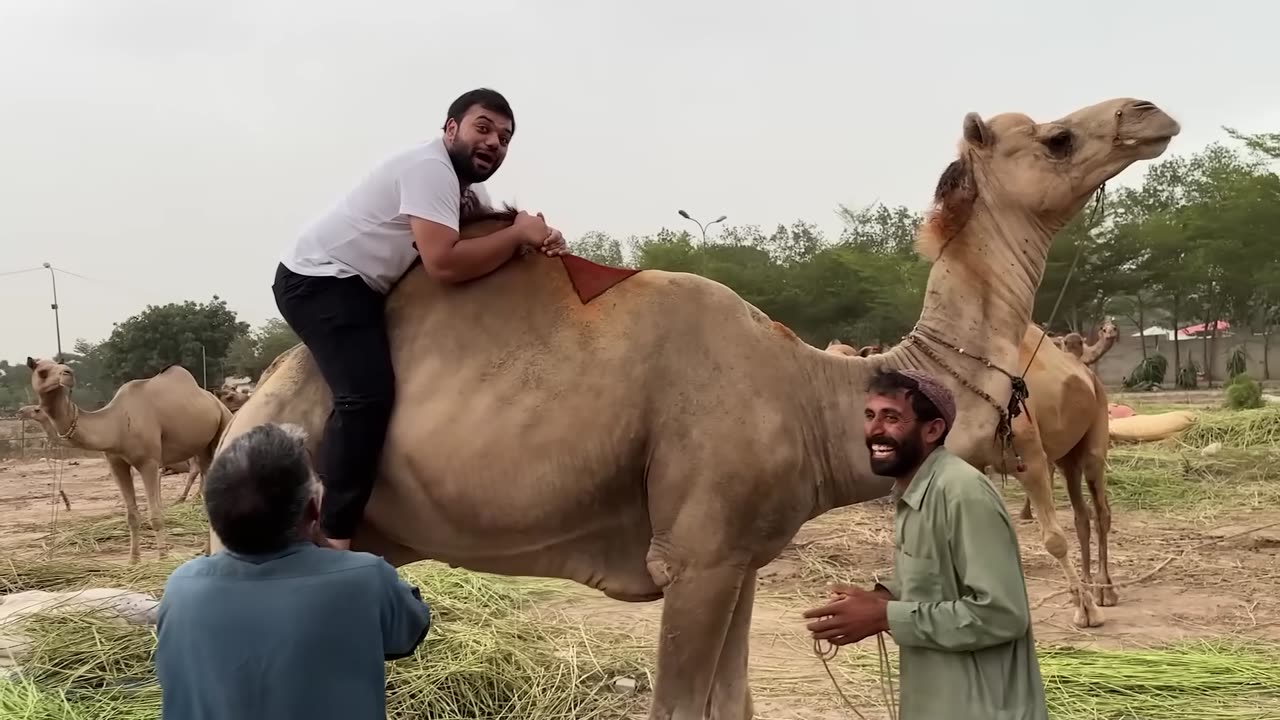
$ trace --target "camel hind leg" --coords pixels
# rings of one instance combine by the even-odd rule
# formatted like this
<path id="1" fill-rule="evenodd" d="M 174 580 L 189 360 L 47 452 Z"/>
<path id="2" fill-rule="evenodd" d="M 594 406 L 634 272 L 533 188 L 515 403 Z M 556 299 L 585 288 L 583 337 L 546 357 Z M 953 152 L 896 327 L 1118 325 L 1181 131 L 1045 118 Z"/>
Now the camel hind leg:
<path id="1" fill-rule="evenodd" d="M 1089 509 L 1082 491 L 1082 470 L 1076 459 L 1070 456 L 1061 461 L 1066 487 L 1072 510 L 1081 555 L 1081 577 L 1086 588 L 1092 586 L 1091 528 Z"/>
<path id="2" fill-rule="evenodd" d="M 131 466 L 126 461 L 119 457 L 107 456 L 109 468 L 118 486 L 126 511 L 126 520 L 130 535 L 130 564 L 137 564 L 140 560 L 140 518 L 136 500 L 136 493 L 133 483 Z"/>
<path id="3" fill-rule="evenodd" d="M 197 477 L 200 477 L 203 481 L 203 476 L 207 469 L 207 462 L 200 462 L 197 458 L 193 458 L 188 461 L 189 465 L 186 482 L 183 490 L 176 502 L 178 504 L 184 503 Z M 197 495 L 200 494 L 202 484 L 201 480 L 201 486 L 197 486 Z"/>
<path id="4" fill-rule="evenodd" d="M 1079 627 L 1097 627 L 1103 625 L 1104 619 L 1091 594 L 1083 591 L 1080 578 L 1069 557 L 1066 536 L 1058 520 L 1053 501 L 1048 460 L 1039 438 L 1038 431 L 1033 425 L 1020 422 L 1013 441 L 1024 461 L 1025 470 L 1017 473 L 1034 509 L 1046 550 L 1057 561 L 1067 580 L 1076 608 L 1073 618 L 1074 624 Z"/>
<path id="5" fill-rule="evenodd" d="M 1109 430 L 1109 417 L 1105 395 L 1100 395 L 1103 399 L 1098 405 L 1098 412 L 1085 437 L 1074 451 L 1089 489 L 1097 522 L 1098 564 L 1098 586 L 1095 590 L 1098 604 L 1112 607 L 1118 603 L 1118 596 L 1109 572 L 1109 536 L 1112 516 L 1107 490 L 1106 467 L 1106 454 L 1110 445 Z M 1105 393 L 1095 378 L 1096 392 Z"/>

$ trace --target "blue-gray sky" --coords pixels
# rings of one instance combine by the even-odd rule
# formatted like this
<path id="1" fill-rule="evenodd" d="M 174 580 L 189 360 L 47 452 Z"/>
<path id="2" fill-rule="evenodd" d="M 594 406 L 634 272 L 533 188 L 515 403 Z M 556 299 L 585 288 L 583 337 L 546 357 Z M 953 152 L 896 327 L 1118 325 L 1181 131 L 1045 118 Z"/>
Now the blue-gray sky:
<path id="1" fill-rule="evenodd" d="M 624 236 L 689 225 L 675 210 L 769 227 L 803 218 L 838 233 L 837 204 L 864 205 L 877 200 L 924 209 L 938 173 L 952 157 L 964 112 L 1022 111 L 1047 120 L 1104 98 L 1123 95 L 1152 99 L 1185 125 L 1170 153 L 1188 153 L 1224 137 L 1222 124 L 1250 131 L 1280 131 L 1280 59 L 1274 34 L 1280 9 L 1257 2 L 971 0 L 963 3 L 711 0 L 422 2 L 417 0 L 344 1 L 0 0 L 0 273 L 50 263 L 80 276 L 58 276 L 64 348 L 80 337 L 97 340 L 147 304 L 220 296 L 253 325 L 276 314 L 269 287 L 277 256 L 296 231 L 388 152 L 437 134 L 448 102 L 468 88 L 492 85 L 512 101 L 519 127 L 506 162 L 490 184 L 494 197 L 542 212 L 571 239 L 590 229 Z M 55 352 L 47 273 L 0 276 L 0 357 L 12 360 Z M 1135 166 L 1120 181 L 1141 179 Z"/>

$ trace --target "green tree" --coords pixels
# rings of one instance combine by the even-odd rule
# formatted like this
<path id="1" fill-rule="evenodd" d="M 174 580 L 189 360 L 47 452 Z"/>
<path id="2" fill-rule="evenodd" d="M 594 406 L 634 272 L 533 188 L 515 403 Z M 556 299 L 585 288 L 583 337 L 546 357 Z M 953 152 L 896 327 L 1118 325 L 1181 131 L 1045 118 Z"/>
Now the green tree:
<path id="1" fill-rule="evenodd" d="M 622 247 L 618 240 L 606 233 L 598 231 L 588 231 L 569 249 L 574 254 L 595 262 L 616 267 L 624 266 Z"/>
<path id="2" fill-rule="evenodd" d="M 208 304 L 189 301 L 158 306 L 149 305 L 140 313 L 116 325 L 106 343 L 103 358 L 107 371 L 116 385 L 131 379 L 149 377 L 174 364 L 182 365 L 195 376 L 198 382 L 204 382 L 207 371 L 207 384 L 216 386 L 227 369 L 225 359 L 233 340 L 249 331 L 248 324 L 238 320 L 235 312 L 228 308 L 225 301 L 215 295 Z"/>
<path id="3" fill-rule="evenodd" d="M 253 332 L 241 335 L 232 342 L 227 353 L 227 366 L 230 372 L 256 380 L 277 357 L 301 341 L 283 319 L 271 318 Z"/>

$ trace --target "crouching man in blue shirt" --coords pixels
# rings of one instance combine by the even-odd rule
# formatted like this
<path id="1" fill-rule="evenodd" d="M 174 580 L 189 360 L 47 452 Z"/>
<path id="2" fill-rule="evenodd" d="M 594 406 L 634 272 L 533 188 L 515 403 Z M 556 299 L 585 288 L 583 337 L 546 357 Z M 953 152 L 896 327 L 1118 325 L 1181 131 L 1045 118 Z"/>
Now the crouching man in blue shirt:
<path id="1" fill-rule="evenodd" d="M 237 437 L 220 452 L 206 475 L 204 492 L 209 521 L 226 548 L 218 553 L 186 562 L 169 577 L 158 611 L 158 644 L 155 657 L 164 720 L 382 720 L 386 714 L 384 661 L 410 656 L 429 630 L 431 613 L 416 589 L 402 581 L 390 564 L 371 554 L 323 548 L 316 545 L 320 486 L 310 470 L 301 430 L 268 423 Z"/>

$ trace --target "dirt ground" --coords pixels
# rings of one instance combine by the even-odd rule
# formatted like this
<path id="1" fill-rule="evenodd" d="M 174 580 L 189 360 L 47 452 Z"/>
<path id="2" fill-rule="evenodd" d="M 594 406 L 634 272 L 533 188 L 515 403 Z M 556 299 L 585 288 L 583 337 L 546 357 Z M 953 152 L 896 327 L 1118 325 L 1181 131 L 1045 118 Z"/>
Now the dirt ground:
<path id="1" fill-rule="evenodd" d="M 1065 587 L 1059 569 L 1040 544 L 1037 524 L 1016 521 L 1022 498 L 1012 481 L 1006 491 L 1009 510 L 1019 529 L 1038 642 L 1114 648 L 1145 646 L 1180 639 L 1241 635 L 1280 641 L 1280 509 L 1218 514 L 1212 524 L 1115 509 L 1110 545 L 1112 577 L 1118 584 L 1142 577 L 1168 559 L 1175 558 L 1149 579 L 1119 588 L 1120 605 L 1105 609 L 1106 625 L 1085 631 L 1071 626 L 1071 608 L 1065 595 L 1044 599 Z M 833 511 L 807 524 L 782 556 L 761 571 L 754 616 L 751 668 L 758 717 L 773 720 L 832 720 L 856 716 L 841 708 L 833 686 L 804 631 L 801 611 L 820 602 L 827 582 L 836 578 L 865 585 L 891 568 L 890 507 L 878 503 Z M 123 526 L 122 502 L 102 458 L 64 460 L 62 486 L 72 509 L 55 499 L 55 465 L 42 460 L 0 461 L 0 555 L 39 547 L 54 522 L 64 523 L 74 518 L 116 516 Z M 652 645 L 656 638 L 662 603 L 628 604 L 612 601 L 579 586 L 564 583 L 570 598 L 547 610 L 567 612 L 585 622 L 628 630 Z M 878 717 L 879 693 L 876 677 L 847 679 L 837 671 L 845 691 L 867 718 Z M 1079 555 L 1069 508 L 1060 502 L 1058 517 L 1069 537 L 1073 561 L 1078 565 Z M 165 503 L 172 503 L 180 492 L 186 475 L 170 475 L 163 478 Z M 875 652 L 869 642 L 840 652 Z M 154 552 L 154 545 L 144 529 L 143 554 Z M 1276 527 L 1235 535 L 1274 522 Z M 103 557 L 104 562 L 120 561 L 121 557 Z M 145 503 L 138 483 L 139 503 Z"/>

